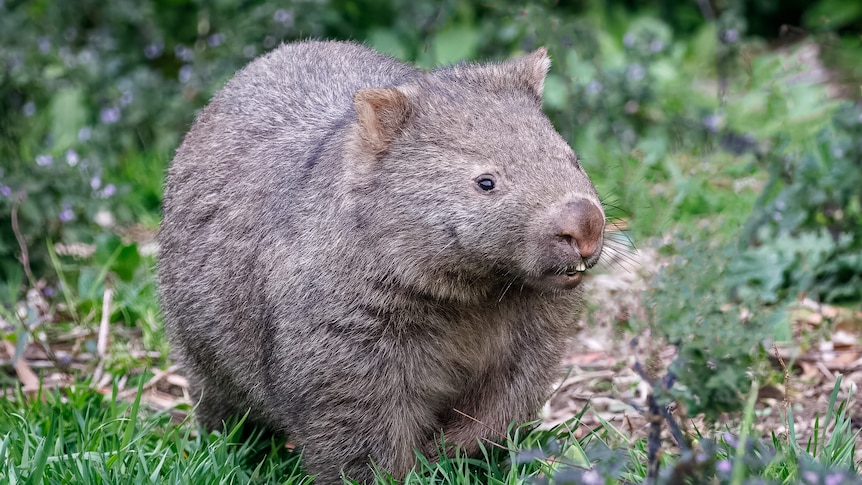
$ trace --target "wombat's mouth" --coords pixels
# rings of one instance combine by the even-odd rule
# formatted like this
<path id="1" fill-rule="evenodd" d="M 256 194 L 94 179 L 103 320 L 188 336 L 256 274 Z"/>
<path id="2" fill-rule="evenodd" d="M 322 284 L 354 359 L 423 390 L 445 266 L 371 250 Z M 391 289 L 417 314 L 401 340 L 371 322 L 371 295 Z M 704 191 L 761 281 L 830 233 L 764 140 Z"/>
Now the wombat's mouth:
<path id="1" fill-rule="evenodd" d="M 550 286 L 560 288 L 573 288 L 580 284 L 587 267 L 583 261 L 579 261 L 581 262 L 569 264 L 561 268 L 557 267 L 545 273 L 545 280 Z"/>

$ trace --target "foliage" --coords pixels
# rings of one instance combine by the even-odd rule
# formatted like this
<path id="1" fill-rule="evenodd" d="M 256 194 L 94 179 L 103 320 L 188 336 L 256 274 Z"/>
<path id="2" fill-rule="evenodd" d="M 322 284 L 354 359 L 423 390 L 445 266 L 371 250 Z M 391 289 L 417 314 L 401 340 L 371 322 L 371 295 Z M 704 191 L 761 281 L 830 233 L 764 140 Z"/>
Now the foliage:
<path id="1" fill-rule="evenodd" d="M 770 272 L 781 272 L 781 284 L 786 287 L 794 280 L 804 289 L 817 294 L 823 301 L 859 301 L 862 297 L 862 182 L 862 105 L 844 104 L 834 115 L 832 123 L 812 139 L 775 141 L 777 148 L 767 153 L 763 162 L 769 178 L 747 227 L 750 244 L 762 246 L 757 252 L 770 252 L 780 259 Z M 752 273 L 767 269 L 759 266 L 752 269 Z"/>

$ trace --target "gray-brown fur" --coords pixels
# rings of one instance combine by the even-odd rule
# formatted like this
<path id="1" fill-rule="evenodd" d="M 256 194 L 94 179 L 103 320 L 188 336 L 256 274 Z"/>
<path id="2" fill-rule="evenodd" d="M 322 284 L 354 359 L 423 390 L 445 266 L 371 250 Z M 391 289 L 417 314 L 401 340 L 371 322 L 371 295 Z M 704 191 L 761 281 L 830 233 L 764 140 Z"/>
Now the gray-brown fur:
<path id="1" fill-rule="evenodd" d="M 169 336 L 191 382 L 199 419 L 207 428 L 219 427 L 223 419 L 250 411 L 250 419 L 285 435 L 304 450 L 303 465 L 323 483 L 338 482 L 342 473 L 361 481 L 371 479 L 370 459 L 399 479 L 414 465 L 414 448 L 430 454 L 440 433 L 469 452 L 477 451 L 477 438 L 498 439 L 510 423 L 532 420 L 545 400 L 580 306 L 580 262 L 592 267 L 601 252 L 604 215 L 592 185 L 571 150 L 541 112 L 542 85 L 549 63 L 543 48 L 524 58 L 495 65 L 466 64 L 424 72 L 352 43 L 304 42 L 281 46 L 239 72 L 200 114 L 176 155 L 167 177 L 159 258 L 160 295 Z M 485 191 L 476 183 L 493 175 L 494 190 Z"/>

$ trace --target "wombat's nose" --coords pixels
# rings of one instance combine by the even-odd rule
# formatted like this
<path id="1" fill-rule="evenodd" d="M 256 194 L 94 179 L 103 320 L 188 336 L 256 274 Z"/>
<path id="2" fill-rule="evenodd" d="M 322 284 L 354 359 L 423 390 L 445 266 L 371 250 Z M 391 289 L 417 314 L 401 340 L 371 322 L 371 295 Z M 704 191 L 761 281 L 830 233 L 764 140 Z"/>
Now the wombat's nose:
<path id="1" fill-rule="evenodd" d="M 583 198 L 577 198 L 567 203 L 561 212 L 559 221 L 559 231 L 557 235 L 562 241 L 576 248 L 581 257 L 585 261 L 589 259 L 601 249 L 602 236 L 604 229 L 604 216 L 601 210 L 592 202 Z"/>

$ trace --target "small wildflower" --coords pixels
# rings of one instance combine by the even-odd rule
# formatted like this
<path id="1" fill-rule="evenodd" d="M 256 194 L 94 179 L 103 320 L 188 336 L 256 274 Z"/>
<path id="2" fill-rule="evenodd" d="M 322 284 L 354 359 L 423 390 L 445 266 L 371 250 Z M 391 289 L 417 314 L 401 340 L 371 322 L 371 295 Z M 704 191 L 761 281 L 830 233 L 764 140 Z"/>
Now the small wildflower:
<path id="1" fill-rule="evenodd" d="M 62 210 L 59 215 L 59 220 L 62 222 L 68 222 L 74 219 L 74 213 L 71 208 L 69 204 L 64 204 Z"/>
<path id="2" fill-rule="evenodd" d="M 116 191 L 116 188 L 114 184 L 107 184 L 104 188 L 102 192 L 102 195 L 105 199 L 114 195 Z"/>
<path id="3" fill-rule="evenodd" d="M 732 447 L 736 447 L 738 445 L 738 441 L 736 436 L 730 433 L 726 432 L 723 435 L 723 441 Z"/>
<path id="4" fill-rule="evenodd" d="M 70 149 L 69 151 L 68 149 L 65 155 L 66 161 L 68 165 L 73 167 L 77 165 L 79 161 L 79 156 L 75 151 Z"/>
<path id="5" fill-rule="evenodd" d="M 190 49 L 182 44 L 178 44 L 174 50 L 175 56 L 184 62 L 191 62 L 194 56 L 194 52 Z"/>
<path id="6" fill-rule="evenodd" d="M 273 16 L 274 20 L 286 26 L 290 26 L 293 24 L 294 18 L 293 12 L 291 10 L 281 9 L 277 9 Z"/>
<path id="7" fill-rule="evenodd" d="M 105 210 L 100 210 L 95 214 L 94 218 L 94 222 L 101 227 L 106 228 L 115 226 L 115 220 L 112 214 Z"/>
<path id="8" fill-rule="evenodd" d="M 726 460 L 720 460 L 720 461 L 716 463 L 716 470 L 721 473 L 730 473 L 732 470 L 732 465 L 730 461 Z"/>
<path id="9" fill-rule="evenodd" d="M 626 47 L 630 47 L 634 46 L 636 41 L 636 37 L 634 33 L 629 32 L 624 35 L 623 39 L 623 43 Z"/>
<path id="10" fill-rule="evenodd" d="M 50 155 L 38 155 L 35 160 L 36 164 L 40 166 L 48 166 L 52 164 L 53 162 L 53 157 Z"/>
<path id="11" fill-rule="evenodd" d="M 161 43 L 151 43 L 146 46 L 144 50 L 145 57 L 149 59 L 153 59 L 159 57 L 163 53 L 164 47 Z"/>
<path id="12" fill-rule="evenodd" d="M 651 52 L 656 53 L 660 52 L 664 49 L 664 45 L 663 41 L 656 39 L 651 42 L 649 47 Z"/>
<path id="13" fill-rule="evenodd" d="M 786 208 L 786 204 L 783 200 L 779 199 L 778 198 L 775 202 L 775 207 L 778 211 L 782 211 Z"/>
<path id="14" fill-rule="evenodd" d="M 627 70 L 627 74 L 629 79 L 636 82 L 642 80 L 645 76 L 646 70 L 639 64 L 632 64 Z"/>
<path id="15" fill-rule="evenodd" d="M 186 64 L 181 67 L 178 77 L 180 82 L 184 84 L 190 80 L 193 73 L 193 69 L 191 65 Z"/>
<path id="16" fill-rule="evenodd" d="M 93 63 L 98 57 L 96 53 L 91 49 L 84 49 L 78 54 L 77 59 L 79 64 L 84 65 Z"/>
<path id="17" fill-rule="evenodd" d="M 100 113 L 100 119 L 102 123 L 107 124 L 111 124 L 115 123 L 120 120 L 120 112 L 119 108 L 113 107 L 108 108 L 103 108 Z"/>
<path id="18" fill-rule="evenodd" d="M 35 108 L 35 103 L 31 101 L 28 101 L 23 107 L 23 112 L 24 116 L 29 117 L 33 116 L 35 114 L 36 106 Z"/>
<path id="19" fill-rule="evenodd" d="M 824 478 L 824 485 L 839 485 L 845 483 L 843 474 L 839 472 L 840 473 L 833 473 L 827 474 Z"/>
<path id="20" fill-rule="evenodd" d="M 100 177 L 96 176 L 97 177 L 92 177 L 90 181 L 90 185 L 93 190 L 97 190 L 101 185 L 101 181 Z"/>
<path id="21" fill-rule="evenodd" d="M 599 474 L 599 473 L 594 470 L 587 470 L 581 477 L 581 483 L 585 485 L 600 485 L 605 482 Z"/>
<path id="22" fill-rule="evenodd" d="M 723 32 L 722 39 L 727 43 L 734 43 L 739 40 L 739 32 L 735 29 L 728 29 Z"/>
<path id="23" fill-rule="evenodd" d="M 276 38 L 273 36 L 269 35 L 265 37 L 263 42 L 264 48 L 269 49 L 275 47 L 276 43 Z"/>
<path id="24" fill-rule="evenodd" d="M 78 139 L 83 142 L 88 141 L 91 137 L 91 135 L 92 131 L 90 127 L 82 127 L 78 132 Z"/>
<path id="25" fill-rule="evenodd" d="M 129 91 L 125 91 L 121 96 L 119 103 L 122 108 L 131 104 L 134 98 L 133 94 Z"/>
<path id="26" fill-rule="evenodd" d="M 207 42 L 210 47 L 217 47 L 223 43 L 225 37 L 223 33 L 216 33 L 208 36 Z"/>
<path id="27" fill-rule="evenodd" d="M 51 45 L 50 40 L 47 36 L 43 36 L 38 38 L 38 48 L 41 54 L 46 54 L 50 51 Z"/>
<path id="28" fill-rule="evenodd" d="M 596 95 L 602 92 L 603 88 L 602 84 L 595 80 L 591 80 L 586 87 L 585 91 L 591 95 Z"/>
<path id="29" fill-rule="evenodd" d="M 6 197 L 8 198 L 11 194 L 12 192 L 10 187 L 4 185 L 0 185 L 0 196 Z"/>
<path id="30" fill-rule="evenodd" d="M 819 480 L 818 474 L 812 471 L 807 471 L 802 474 L 802 477 L 807 483 L 816 484 L 820 481 Z"/>
<path id="31" fill-rule="evenodd" d="M 709 132 L 713 133 L 717 133 L 721 129 L 723 122 L 723 117 L 717 114 L 707 115 L 703 120 L 703 125 Z"/>

